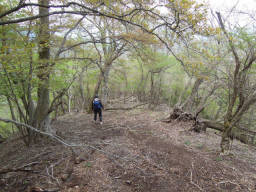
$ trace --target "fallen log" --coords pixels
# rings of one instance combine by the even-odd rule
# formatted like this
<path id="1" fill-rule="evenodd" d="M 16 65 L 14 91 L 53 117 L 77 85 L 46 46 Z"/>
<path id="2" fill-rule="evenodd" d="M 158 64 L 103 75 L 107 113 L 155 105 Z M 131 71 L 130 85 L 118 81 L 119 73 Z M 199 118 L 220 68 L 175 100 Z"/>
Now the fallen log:
<path id="1" fill-rule="evenodd" d="M 256 132 L 251 131 L 240 127 L 235 126 L 237 127 L 233 127 L 231 132 L 230 137 L 232 139 L 236 139 L 245 144 L 253 145 L 256 146 L 255 140 L 256 136 Z M 218 122 L 216 122 L 208 120 L 201 120 L 201 124 L 202 122 L 204 125 L 204 129 L 209 128 L 223 132 L 224 128 L 224 125 Z"/>
<path id="2" fill-rule="evenodd" d="M 223 132 L 224 128 L 224 126 L 222 123 L 210 120 L 203 119 L 199 119 L 198 116 L 194 116 L 193 114 L 186 112 L 179 108 L 174 108 L 173 111 L 168 118 L 169 119 L 162 121 L 168 123 L 169 123 L 174 120 L 179 121 L 193 121 L 194 123 L 191 129 L 190 130 L 197 132 L 206 131 L 207 128 L 213 129 L 218 131 Z M 249 130 L 236 126 L 237 127 L 233 127 L 232 131 L 229 137 L 233 140 L 234 139 L 236 139 L 245 144 L 248 144 L 256 146 L 256 141 L 255 143 L 256 136 L 256 132 Z"/>

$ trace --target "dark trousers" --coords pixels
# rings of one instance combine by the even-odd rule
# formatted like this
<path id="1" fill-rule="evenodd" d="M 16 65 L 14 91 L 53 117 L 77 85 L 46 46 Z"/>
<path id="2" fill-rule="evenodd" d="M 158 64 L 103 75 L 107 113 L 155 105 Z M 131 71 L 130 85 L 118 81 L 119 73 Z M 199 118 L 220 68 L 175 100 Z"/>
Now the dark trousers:
<path id="1" fill-rule="evenodd" d="M 101 123 L 102 121 L 102 110 L 100 109 L 94 109 L 94 118 L 95 122 L 97 119 L 97 114 L 99 114 L 99 118 Z"/>

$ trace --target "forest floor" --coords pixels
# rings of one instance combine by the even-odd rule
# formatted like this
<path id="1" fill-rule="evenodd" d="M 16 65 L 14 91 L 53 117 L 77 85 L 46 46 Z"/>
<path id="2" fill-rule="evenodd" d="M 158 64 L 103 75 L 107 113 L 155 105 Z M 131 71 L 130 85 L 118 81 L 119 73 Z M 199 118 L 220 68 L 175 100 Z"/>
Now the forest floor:
<path id="1" fill-rule="evenodd" d="M 57 134 L 68 143 L 74 145 L 75 159 L 70 149 L 59 143 L 49 140 L 26 148 L 20 139 L 11 138 L 0 145 L 0 192 L 33 191 L 31 187 L 38 187 L 47 191 L 78 192 L 175 192 L 182 191 L 186 192 L 199 191 L 211 192 L 218 191 L 245 191 L 256 191 L 256 148 L 245 145 L 237 141 L 233 141 L 232 155 L 224 156 L 219 156 L 219 148 L 220 136 L 210 130 L 205 133 L 196 133 L 189 131 L 191 122 L 180 122 L 164 123 L 158 120 L 167 116 L 166 112 L 155 112 L 143 109 L 127 111 L 103 111 L 104 125 L 96 124 L 92 121 L 92 114 L 80 113 L 68 114 L 57 119 L 52 124 L 57 130 Z"/>

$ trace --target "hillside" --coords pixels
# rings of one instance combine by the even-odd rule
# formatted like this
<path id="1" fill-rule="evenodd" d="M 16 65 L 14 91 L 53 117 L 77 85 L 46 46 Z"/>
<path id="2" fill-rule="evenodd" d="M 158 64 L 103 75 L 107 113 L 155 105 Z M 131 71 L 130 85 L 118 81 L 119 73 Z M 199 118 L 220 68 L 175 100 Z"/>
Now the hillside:
<path id="1" fill-rule="evenodd" d="M 104 125 L 94 124 L 91 114 L 81 113 L 68 114 L 57 119 L 51 125 L 57 129 L 57 135 L 62 138 L 68 143 L 78 145 L 74 148 L 75 156 L 71 154 L 71 150 L 63 145 L 50 140 L 27 148 L 23 145 L 21 140 L 13 137 L 0 145 L 0 192 L 31 191 L 34 186 L 34 191 L 53 191 L 72 192 L 87 191 L 112 192 L 116 191 L 125 192 L 150 192 L 205 191 L 240 191 L 256 191 L 256 149 L 234 141 L 231 156 L 219 156 L 219 147 L 220 137 L 215 133 L 209 130 L 205 133 L 196 133 L 188 131 L 190 127 L 190 122 L 173 122 L 169 124 L 157 121 L 167 115 L 162 112 L 155 112 L 144 110 L 118 111 L 104 111 Z"/>

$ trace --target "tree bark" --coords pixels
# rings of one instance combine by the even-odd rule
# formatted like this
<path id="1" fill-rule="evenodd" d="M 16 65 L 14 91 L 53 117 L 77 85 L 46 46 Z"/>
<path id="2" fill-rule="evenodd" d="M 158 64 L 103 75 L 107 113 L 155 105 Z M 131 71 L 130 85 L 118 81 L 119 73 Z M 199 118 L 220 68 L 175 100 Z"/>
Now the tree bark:
<path id="1" fill-rule="evenodd" d="M 223 152 L 224 152 L 230 148 L 230 135 L 233 131 L 234 127 L 238 124 L 242 117 L 256 101 L 256 95 L 255 91 L 245 93 L 245 86 L 248 91 L 254 87 L 246 87 L 246 78 L 249 77 L 247 73 L 252 66 L 256 59 L 255 49 L 254 51 L 249 45 L 248 49 L 250 49 L 246 55 L 247 59 L 240 58 L 240 56 L 236 46 L 229 34 L 226 30 L 221 16 L 219 12 L 216 12 L 218 18 L 219 24 L 228 42 L 229 47 L 232 53 L 234 60 L 234 71 L 232 72 L 232 76 L 227 109 L 224 119 L 224 129 L 221 142 L 221 148 Z"/>
<path id="2" fill-rule="evenodd" d="M 38 99 L 37 106 L 35 111 L 34 120 L 32 124 L 34 127 L 38 128 L 43 131 L 50 132 L 50 119 L 48 115 L 50 101 L 49 100 L 49 87 L 50 69 L 49 64 L 50 54 L 49 37 L 50 39 L 49 22 L 49 16 L 45 17 L 41 17 L 40 20 L 39 33 L 38 37 L 39 43 L 39 51 L 38 49 L 39 57 L 39 61 L 38 72 L 37 76 L 40 80 L 37 91 L 37 95 Z M 41 15 L 48 14 L 49 12 L 49 8 L 39 7 L 39 14 Z M 47 6 L 49 5 L 49 0 L 39 0 L 38 3 Z"/>
<path id="3" fill-rule="evenodd" d="M 103 98 L 101 99 L 103 99 L 103 103 L 106 104 L 108 102 L 109 90 L 108 86 L 109 74 L 112 64 L 106 64 L 106 66 L 104 70 L 103 83 L 103 92 L 102 90 L 103 94 Z"/>

